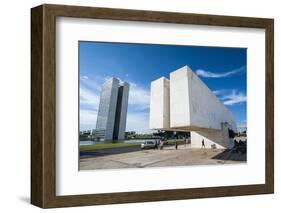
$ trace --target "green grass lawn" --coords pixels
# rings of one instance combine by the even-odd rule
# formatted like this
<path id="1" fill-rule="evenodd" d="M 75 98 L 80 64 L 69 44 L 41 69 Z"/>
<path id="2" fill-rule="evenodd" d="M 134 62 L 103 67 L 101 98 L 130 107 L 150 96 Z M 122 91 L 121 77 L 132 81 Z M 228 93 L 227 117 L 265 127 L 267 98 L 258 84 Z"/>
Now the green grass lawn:
<path id="1" fill-rule="evenodd" d="M 114 143 L 102 144 L 88 145 L 80 146 L 80 151 L 90 151 L 102 149 L 115 148 L 125 147 L 136 146 L 141 146 L 139 145 L 143 142 L 130 142 L 126 143 Z"/>

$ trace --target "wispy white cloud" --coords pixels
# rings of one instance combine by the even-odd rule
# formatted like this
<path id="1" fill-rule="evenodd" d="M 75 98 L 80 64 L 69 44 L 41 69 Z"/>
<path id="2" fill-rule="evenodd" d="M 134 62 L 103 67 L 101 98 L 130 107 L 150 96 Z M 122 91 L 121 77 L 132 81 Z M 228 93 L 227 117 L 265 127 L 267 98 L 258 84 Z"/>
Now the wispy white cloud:
<path id="1" fill-rule="evenodd" d="M 243 92 L 239 92 L 238 90 L 233 89 L 231 90 L 217 90 L 212 92 L 226 105 L 233 105 L 243 103 L 247 101 L 247 97 L 246 96 Z"/>
<path id="2" fill-rule="evenodd" d="M 132 82 L 128 82 L 130 83 L 129 98 L 129 104 L 132 105 L 138 109 L 145 109 L 149 108 L 150 102 L 150 91 L 147 89 L 143 88 Z"/>
<path id="3" fill-rule="evenodd" d="M 229 76 L 237 74 L 245 71 L 245 66 L 241 66 L 243 67 L 226 72 L 222 73 L 216 73 L 208 71 L 201 69 L 196 70 L 196 74 L 199 76 L 206 78 L 220 78 L 229 77 Z"/>
<path id="4" fill-rule="evenodd" d="M 87 76 L 82 76 L 80 80 L 80 82 L 81 86 L 85 88 L 89 88 L 89 90 L 94 91 L 100 91 L 101 89 L 101 84 L 103 84 L 98 81 L 101 81 L 100 78 L 97 77 L 97 79 L 94 79 L 94 80 Z"/>
<path id="5" fill-rule="evenodd" d="M 129 104 L 138 109 L 145 109 L 149 108 L 150 102 L 150 90 L 142 87 L 137 84 L 133 82 L 127 81 L 130 85 L 129 94 Z M 80 96 L 84 99 L 90 104 L 97 103 L 96 99 L 99 98 L 101 87 L 103 83 L 111 78 L 113 78 L 109 76 L 105 76 L 102 80 L 100 78 L 101 83 L 97 83 L 97 81 L 94 81 L 89 78 L 88 79 L 84 79 L 81 83 L 80 90 Z M 118 79 L 121 81 L 122 83 L 122 79 Z"/>
<path id="6" fill-rule="evenodd" d="M 127 116 L 127 121 L 126 130 L 129 131 L 135 131 L 139 133 L 149 133 L 153 131 L 149 129 L 149 113 L 147 112 L 139 112 L 133 113 L 129 112 Z"/>
<path id="7" fill-rule="evenodd" d="M 222 102 L 226 105 L 232 105 L 242 103 L 247 101 L 247 97 L 241 92 L 235 92 L 231 94 L 224 97 L 224 102 Z"/>
<path id="8" fill-rule="evenodd" d="M 233 90 L 220 89 L 222 90 L 214 90 L 213 93 L 218 96 L 231 92 Z"/>
<path id="9" fill-rule="evenodd" d="M 145 112 L 144 113 L 140 112 L 128 112 L 127 117 L 126 131 L 135 131 L 138 133 L 149 133 L 153 131 L 149 129 L 149 113 Z M 97 117 L 97 111 L 95 110 L 89 110 L 81 109 L 80 112 L 80 129 L 83 130 L 91 129 L 95 129 Z"/>
<path id="10" fill-rule="evenodd" d="M 246 123 L 239 123 L 237 126 L 237 128 L 242 128 L 240 129 L 245 128 L 247 127 Z"/>
<path id="11" fill-rule="evenodd" d="M 129 82 L 130 86 L 129 95 L 129 109 L 135 112 L 128 112 L 127 119 L 127 130 L 134 130 L 140 132 L 145 132 L 149 131 L 148 126 L 149 118 L 147 110 L 149 108 L 150 100 L 150 91 L 132 82 Z M 84 80 L 80 86 L 80 121 L 81 129 L 89 128 L 95 128 L 97 114 L 100 96 L 100 91 L 98 91 L 96 86 L 91 88 L 84 82 L 91 83 L 92 80 L 89 78 Z M 105 77 L 103 83 L 109 77 Z M 90 108 L 91 110 L 87 110 Z"/>
<path id="12" fill-rule="evenodd" d="M 94 129 L 96 125 L 97 113 L 97 111 L 95 110 L 90 110 L 80 109 L 80 129 L 83 130 L 90 129 Z"/>
<path id="13" fill-rule="evenodd" d="M 82 105 L 86 105 L 90 106 L 94 109 L 97 109 L 99 102 L 99 95 L 97 93 L 85 88 L 86 87 L 80 86 L 80 104 Z"/>

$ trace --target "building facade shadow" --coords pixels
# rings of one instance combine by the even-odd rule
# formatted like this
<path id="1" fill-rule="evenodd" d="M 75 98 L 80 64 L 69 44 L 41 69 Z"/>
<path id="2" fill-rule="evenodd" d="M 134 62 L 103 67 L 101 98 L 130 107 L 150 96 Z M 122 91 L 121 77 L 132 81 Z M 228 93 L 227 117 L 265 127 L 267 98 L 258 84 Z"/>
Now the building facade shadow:
<path id="1" fill-rule="evenodd" d="M 244 152 L 236 152 L 235 149 L 228 149 L 224 151 L 213 157 L 212 158 L 212 159 L 223 160 L 237 161 L 246 162 L 247 160 L 247 152 L 243 153 Z"/>

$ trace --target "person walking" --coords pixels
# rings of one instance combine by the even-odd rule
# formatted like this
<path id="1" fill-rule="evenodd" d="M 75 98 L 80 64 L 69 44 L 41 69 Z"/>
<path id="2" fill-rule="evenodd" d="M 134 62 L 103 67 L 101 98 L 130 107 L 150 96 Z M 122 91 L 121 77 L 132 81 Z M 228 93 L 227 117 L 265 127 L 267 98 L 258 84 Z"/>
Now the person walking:
<path id="1" fill-rule="evenodd" d="M 162 139 L 160 141 L 160 150 L 164 149 L 163 148 L 164 143 Z"/>
<path id="2" fill-rule="evenodd" d="M 154 149 L 158 149 L 158 144 L 159 146 L 158 141 L 158 139 L 155 140 L 155 145 Z"/>
<path id="3" fill-rule="evenodd" d="M 202 140 L 202 144 L 201 148 L 205 148 L 205 143 L 203 138 Z"/>
<path id="4" fill-rule="evenodd" d="M 178 147 L 178 142 L 176 140 L 175 144 L 175 148 L 177 151 Z"/>
<path id="5" fill-rule="evenodd" d="M 185 144 L 185 149 L 188 143 L 189 145 L 189 138 L 185 138 L 185 142 L 184 140 Z"/>

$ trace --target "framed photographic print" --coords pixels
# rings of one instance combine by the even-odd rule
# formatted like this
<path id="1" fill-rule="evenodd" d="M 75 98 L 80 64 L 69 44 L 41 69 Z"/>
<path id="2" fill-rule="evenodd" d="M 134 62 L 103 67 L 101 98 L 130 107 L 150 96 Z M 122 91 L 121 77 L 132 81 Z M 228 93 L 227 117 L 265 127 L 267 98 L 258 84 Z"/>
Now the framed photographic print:
<path id="1" fill-rule="evenodd" d="M 193 14 L 57 5 L 42 5 L 31 9 L 31 115 L 31 204 L 44 208 L 170 200 L 274 193 L 274 23 L 272 19 Z"/>

